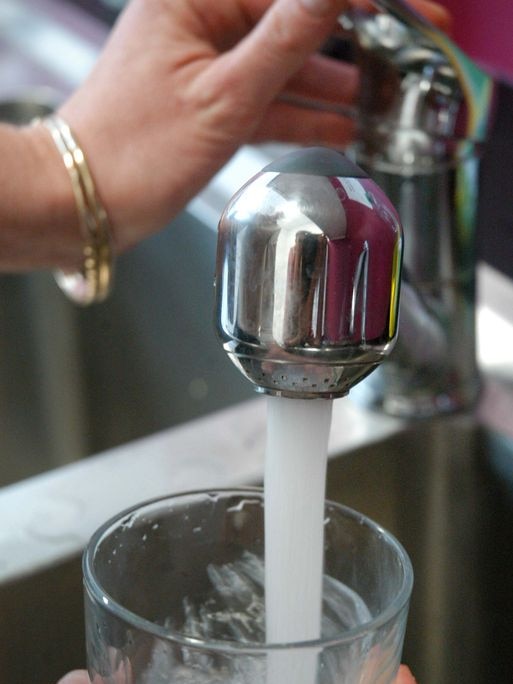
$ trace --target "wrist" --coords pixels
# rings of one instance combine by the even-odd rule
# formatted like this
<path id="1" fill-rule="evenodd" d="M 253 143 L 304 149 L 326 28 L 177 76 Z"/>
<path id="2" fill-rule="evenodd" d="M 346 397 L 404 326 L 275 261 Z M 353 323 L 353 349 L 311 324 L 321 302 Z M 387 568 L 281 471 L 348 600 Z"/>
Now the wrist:
<path id="1" fill-rule="evenodd" d="M 19 153 L 20 176 L 18 184 L 19 195 L 14 205 L 19 211 L 19 239 L 25 242 L 23 249 L 27 255 L 27 268 L 52 268 L 75 269 L 81 265 L 83 242 L 80 231 L 78 214 L 68 173 L 48 130 L 40 124 L 35 125 L 17 130 Z"/>
<path id="2" fill-rule="evenodd" d="M 2 189 L 2 200 L 0 207 L 0 271 L 9 272 L 58 268 L 72 269 L 79 265 L 82 257 L 82 246 L 77 213 L 72 190 L 65 166 L 54 146 L 49 133 L 41 126 L 21 128 L 0 123 L 0 146 L 3 155 L 0 167 L 0 185 Z"/>

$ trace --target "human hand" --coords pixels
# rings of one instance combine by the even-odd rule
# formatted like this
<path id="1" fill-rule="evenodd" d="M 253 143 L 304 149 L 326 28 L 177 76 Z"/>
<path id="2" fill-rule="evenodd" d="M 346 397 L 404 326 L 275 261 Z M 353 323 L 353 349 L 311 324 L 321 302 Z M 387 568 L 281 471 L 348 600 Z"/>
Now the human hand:
<path id="1" fill-rule="evenodd" d="M 70 125 L 84 151 L 100 197 L 112 224 L 115 251 L 123 251 L 167 224 L 194 197 L 242 143 L 275 140 L 342 147 L 352 138 L 352 120 L 317 106 L 321 103 L 335 104 L 338 110 L 352 106 L 359 85 L 356 67 L 319 55 L 316 51 L 336 26 L 337 16 L 356 0 L 223 0 L 132 0 L 122 15 L 89 79 L 63 105 L 59 113 Z M 47 130 L 41 126 L 24 130 L 24 136 L 16 136 L 13 131 L 1 130 L 12 163 L 5 162 L 6 200 L 0 218 L 4 228 L 0 241 L 0 270 L 58 267 L 74 271 L 81 265 L 83 244 L 69 177 Z M 411 0 L 412 4 L 440 24 L 440 9 L 427 0 Z"/>
<path id="2" fill-rule="evenodd" d="M 317 112 L 279 100 L 283 93 L 347 103 L 352 100 L 358 80 L 353 68 L 313 54 L 335 26 L 337 15 L 347 7 L 347 0 L 321 0 L 315 12 L 313 0 L 229 0 L 213 3 L 209 0 L 132 0 L 116 25 L 105 50 L 87 82 L 60 109 L 85 150 L 97 186 L 112 223 L 117 249 L 123 250 L 164 225 L 191 199 L 243 143 L 270 139 L 343 145 L 350 139 L 352 124 L 331 112 Z"/>
<path id="3" fill-rule="evenodd" d="M 87 154 L 100 193 L 111 220 L 117 249 L 122 251 L 166 224 L 208 181 L 244 142 L 271 140 L 343 146 L 352 138 L 353 121 L 329 111 L 321 111 L 293 104 L 293 98 L 351 106 L 359 79 L 355 67 L 313 54 L 333 30 L 338 15 L 348 7 L 348 0 L 229 0 L 213 3 L 208 0 L 132 0 L 115 28 L 106 49 L 87 83 L 62 107 L 62 115 L 70 123 Z M 414 0 L 415 5 L 432 17 L 437 6 L 425 0 Z"/>
<path id="4" fill-rule="evenodd" d="M 401 665 L 398 674 L 395 684 L 416 684 L 416 681 L 408 667 L 404 665 Z M 75 684 L 81 684 L 79 681 Z M 74 684 L 70 682 L 69 684 Z"/>

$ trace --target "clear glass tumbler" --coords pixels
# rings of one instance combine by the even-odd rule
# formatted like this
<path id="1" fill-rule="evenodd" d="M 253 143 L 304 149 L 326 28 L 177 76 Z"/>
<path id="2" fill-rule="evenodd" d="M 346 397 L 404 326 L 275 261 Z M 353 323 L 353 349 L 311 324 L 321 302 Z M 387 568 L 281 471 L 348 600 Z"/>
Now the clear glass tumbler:
<path id="1" fill-rule="evenodd" d="M 272 671 L 277 659 L 291 664 L 314 660 L 314 684 L 392 684 L 399 665 L 413 579 L 412 567 L 407 554 L 395 538 L 365 516 L 338 504 L 326 502 L 322 635 L 320 640 L 294 644 L 274 644 L 265 642 L 264 577 L 264 502 L 262 490 L 243 489 L 194 492 L 162 498 L 141 504 L 109 521 L 95 533 L 84 555 L 84 577 L 88 668 L 92 683 L 101 684 L 296 684 L 296 675 L 276 683 Z"/>

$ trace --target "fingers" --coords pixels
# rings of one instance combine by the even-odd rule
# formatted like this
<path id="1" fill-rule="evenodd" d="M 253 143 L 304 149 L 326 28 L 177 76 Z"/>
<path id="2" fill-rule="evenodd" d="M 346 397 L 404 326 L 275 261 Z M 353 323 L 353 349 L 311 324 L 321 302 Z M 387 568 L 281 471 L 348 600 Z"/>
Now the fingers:
<path id="1" fill-rule="evenodd" d="M 311 54 L 320 46 L 335 26 L 337 16 L 348 6 L 347 0 L 276 0 L 251 32 L 229 54 L 231 77 L 239 80 L 238 86 L 245 91 L 248 98 L 263 107 L 273 100 L 287 82 L 303 65 Z"/>
<path id="2" fill-rule="evenodd" d="M 314 145 L 323 145 L 344 148 L 354 139 L 354 122 L 344 116 L 328 111 L 321 111 L 300 106 L 287 102 L 278 101 L 269 107 L 264 118 L 253 138 L 253 142 L 263 142 L 276 141 Z"/>
<path id="3" fill-rule="evenodd" d="M 399 671 L 395 684 L 416 684 L 416 681 L 408 667 L 404 665 L 401 665 Z"/>
<path id="4" fill-rule="evenodd" d="M 431 0 L 409 0 L 409 4 L 427 19 L 443 31 L 450 34 L 452 23 L 452 19 L 451 15 L 447 9 L 436 2 L 432 2 Z"/>
<path id="5" fill-rule="evenodd" d="M 252 31 L 226 55 L 224 77 L 228 87 L 233 88 L 250 104 L 261 112 L 273 100 L 286 84 L 303 66 L 310 56 L 324 41 L 334 29 L 337 17 L 352 3 L 361 3 L 369 0 L 276 0 L 267 9 Z M 410 0 L 411 6 L 443 30 L 450 30 L 450 15 L 444 7 L 430 0 Z M 263 9 L 262 4 L 253 0 L 253 4 L 258 5 L 258 10 L 253 7 L 253 16 Z M 351 89 L 355 84 L 353 76 L 343 87 Z M 292 81 L 292 87 L 299 85 L 300 81 Z M 307 71 L 300 76 L 308 76 Z"/>
<path id="6" fill-rule="evenodd" d="M 62 678 L 61 678 L 57 684 L 90 684 L 89 676 L 85 670 L 76 670 L 67 674 Z"/>
<path id="7" fill-rule="evenodd" d="M 302 68 L 286 85 L 285 89 L 286 93 L 323 102 L 350 105 L 354 102 L 358 91 L 359 80 L 358 71 L 355 67 L 346 63 L 318 55 L 313 55 Z"/>

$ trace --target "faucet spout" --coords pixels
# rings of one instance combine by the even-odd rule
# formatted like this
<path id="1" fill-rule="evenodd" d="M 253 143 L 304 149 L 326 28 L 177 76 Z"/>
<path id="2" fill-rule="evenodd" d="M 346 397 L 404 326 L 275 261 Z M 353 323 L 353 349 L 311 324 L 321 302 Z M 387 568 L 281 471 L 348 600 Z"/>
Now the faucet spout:
<path id="1" fill-rule="evenodd" d="M 392 348 L 396 338 L 402 244 L 402 231 L 395 209 L 377 185 L 358 167 L 343 155 L 333 150 L 311 148 L 293 152 L 268 165 L 236 193 L 222 214 L 219 225 L 215 291 L 217 331 L 226 351 L 233 362 L 260 392 L 292 398 L 333 398 L 342 396 L 380 364 Z"/>

